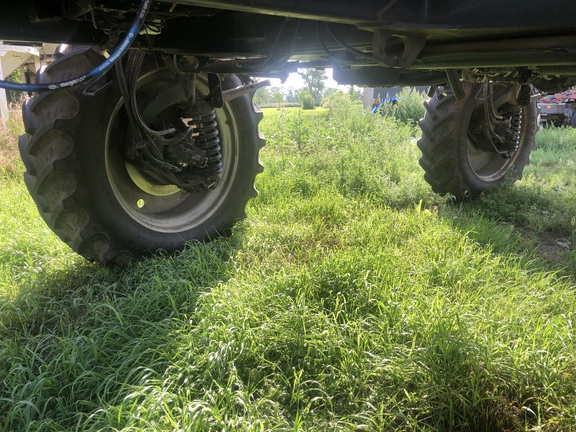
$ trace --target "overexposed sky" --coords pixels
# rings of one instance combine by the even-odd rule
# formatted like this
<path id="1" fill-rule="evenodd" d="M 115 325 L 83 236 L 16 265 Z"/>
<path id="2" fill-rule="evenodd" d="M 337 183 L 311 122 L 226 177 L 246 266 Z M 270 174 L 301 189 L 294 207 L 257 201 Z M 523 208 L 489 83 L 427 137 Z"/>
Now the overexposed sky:
<path id="1" fill-rule="evenodd" d="M 280 79 L 270 79 L 271 83 L 271 86 L 282 86 L 282 87 L 298 89 L 303 88 L 305 85 L 304 80 L 296 73 L 290 73 L 287 80 L 282 84 Z M 325 71 L 328 78 L 325 82 L 326 87 L 333 88 L 339 88 L 344 90 L 348 88 L 347 86 L 339 86 L 337 82 L 333 78 L 333 69 L 329 68 L 325 70 Z"/>

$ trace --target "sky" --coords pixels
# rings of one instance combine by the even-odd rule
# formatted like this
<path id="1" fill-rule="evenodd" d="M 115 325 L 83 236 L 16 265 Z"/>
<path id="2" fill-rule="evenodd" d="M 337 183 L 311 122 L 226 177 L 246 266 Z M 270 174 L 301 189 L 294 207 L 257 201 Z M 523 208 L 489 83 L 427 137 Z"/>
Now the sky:
<path id="1" fill-rule="evenodd" d="M 290 73 L 287 79 L 283 85 L 279 79 L 270 79 L 271 86 L 281 86 L 287 88 L 299 89 L 305 86 L 304 80 L 296 73 Z M 349 87 L 345 86 L 339 86 L 337 82 L 333 78 L 333 69 L 329 68 L 325 70 L 328 79 L 324 81 L 326 87 L 333 88 L 339 88 L 345 90 Z"/>

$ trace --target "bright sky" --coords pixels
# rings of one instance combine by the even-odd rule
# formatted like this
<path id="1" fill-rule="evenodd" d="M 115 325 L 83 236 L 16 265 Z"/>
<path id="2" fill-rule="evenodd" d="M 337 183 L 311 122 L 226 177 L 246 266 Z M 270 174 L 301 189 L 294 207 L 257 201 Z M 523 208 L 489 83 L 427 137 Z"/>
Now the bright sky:
<path id="1" fill-rule="evenodd" d="M 283 85 L 279 79 L 270 79 L 271 83 L 271 86 L 281 86 L 290 88 L 299 89 L 305 86 L 304 80 L 296 73 L 290 73 L 287 79 Z M 333 69 L 329 68 L 325 70 L 325 71 L 328 78 L 325 82 L 326 87 L 333 88 L 339 88 L 345 90 L 349 87 L 345 86 L 339 86 L 337 82 L 333 78 Z"/>

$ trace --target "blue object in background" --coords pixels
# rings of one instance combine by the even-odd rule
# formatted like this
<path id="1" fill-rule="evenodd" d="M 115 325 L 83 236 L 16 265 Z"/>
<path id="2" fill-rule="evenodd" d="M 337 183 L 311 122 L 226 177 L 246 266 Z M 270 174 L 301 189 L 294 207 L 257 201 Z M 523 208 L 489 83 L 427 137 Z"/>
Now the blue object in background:
<path id="1" fill-rule="evenodd" d="M 391 96 L 383 99 L 378 104 L 374 105 L 371 112 L 374 114 L 378 113 L 379 110 L 382 105 L 386 103 L 396 104 L 401 100 L 395 96 Z"/>

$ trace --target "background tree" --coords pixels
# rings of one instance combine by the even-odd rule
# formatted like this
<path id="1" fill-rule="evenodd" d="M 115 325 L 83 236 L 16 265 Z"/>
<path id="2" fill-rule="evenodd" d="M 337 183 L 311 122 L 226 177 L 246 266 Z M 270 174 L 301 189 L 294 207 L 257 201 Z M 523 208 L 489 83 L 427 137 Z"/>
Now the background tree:
<path id="1" fill-rule="evenodd" d="M 271 98 L 270 89 L 267 87 L 261 87 L 256 91 L 254 95 L 253 100 L 257 105 L 262 106 L 263 106 L 269 102 Z"/>
<path id="2" fill-rule="evenodd" d="M 272 94 L 272 98 L 277 105 L 277 108 L 280 109 L 284 100 L 284 94 L 280 91 L 279 87 L 278 89 L 275 89 Z"/>
<path id="3" fill-rule="evenodd" d="M 353 85 L 351 85 L 348 91 L 349 96 L 351 100 L 362 100 L 362 94 L 361 90 Z"/>
<path id="4" fill-rule="evenodd" d="M 278 107 L 280 107 L 285 98 L 283 88 L 276 86 L 274 87 L 264 87 L 259 89 L 255 92 L 253 100 L 258 105 L 263 107 L 272 105 L 272 104 L 276 103 Z"/>
<path id="5" fill-rule="evenodd" d="M 309 92 L 307 89 L 302 89 L 298 94 L 298 98 L 301 104 L 302 109 L 307 110 L 313 110 L 315 107 L 315 102 L 313 97 Z"/>
<path id="6" fill-rule="evenodd" d="M 289 103 L 297 103 L 299 102 L 298 95 L 298 91 L 296 91 L 292 88 L 289 88 L 286 95 L 286 102 Z"/>
<path id="7" fill-rule="evenodd" d="M 324 70 L 314 69 L 300 69 L 298 73 L 304 81 L 307 88 L 309 94 L 312 95 L 315 104 L 319 105 L 321 101 L 323 92 L 325 88 L 325 84 L 324 81 L 328 78 Z"/>

